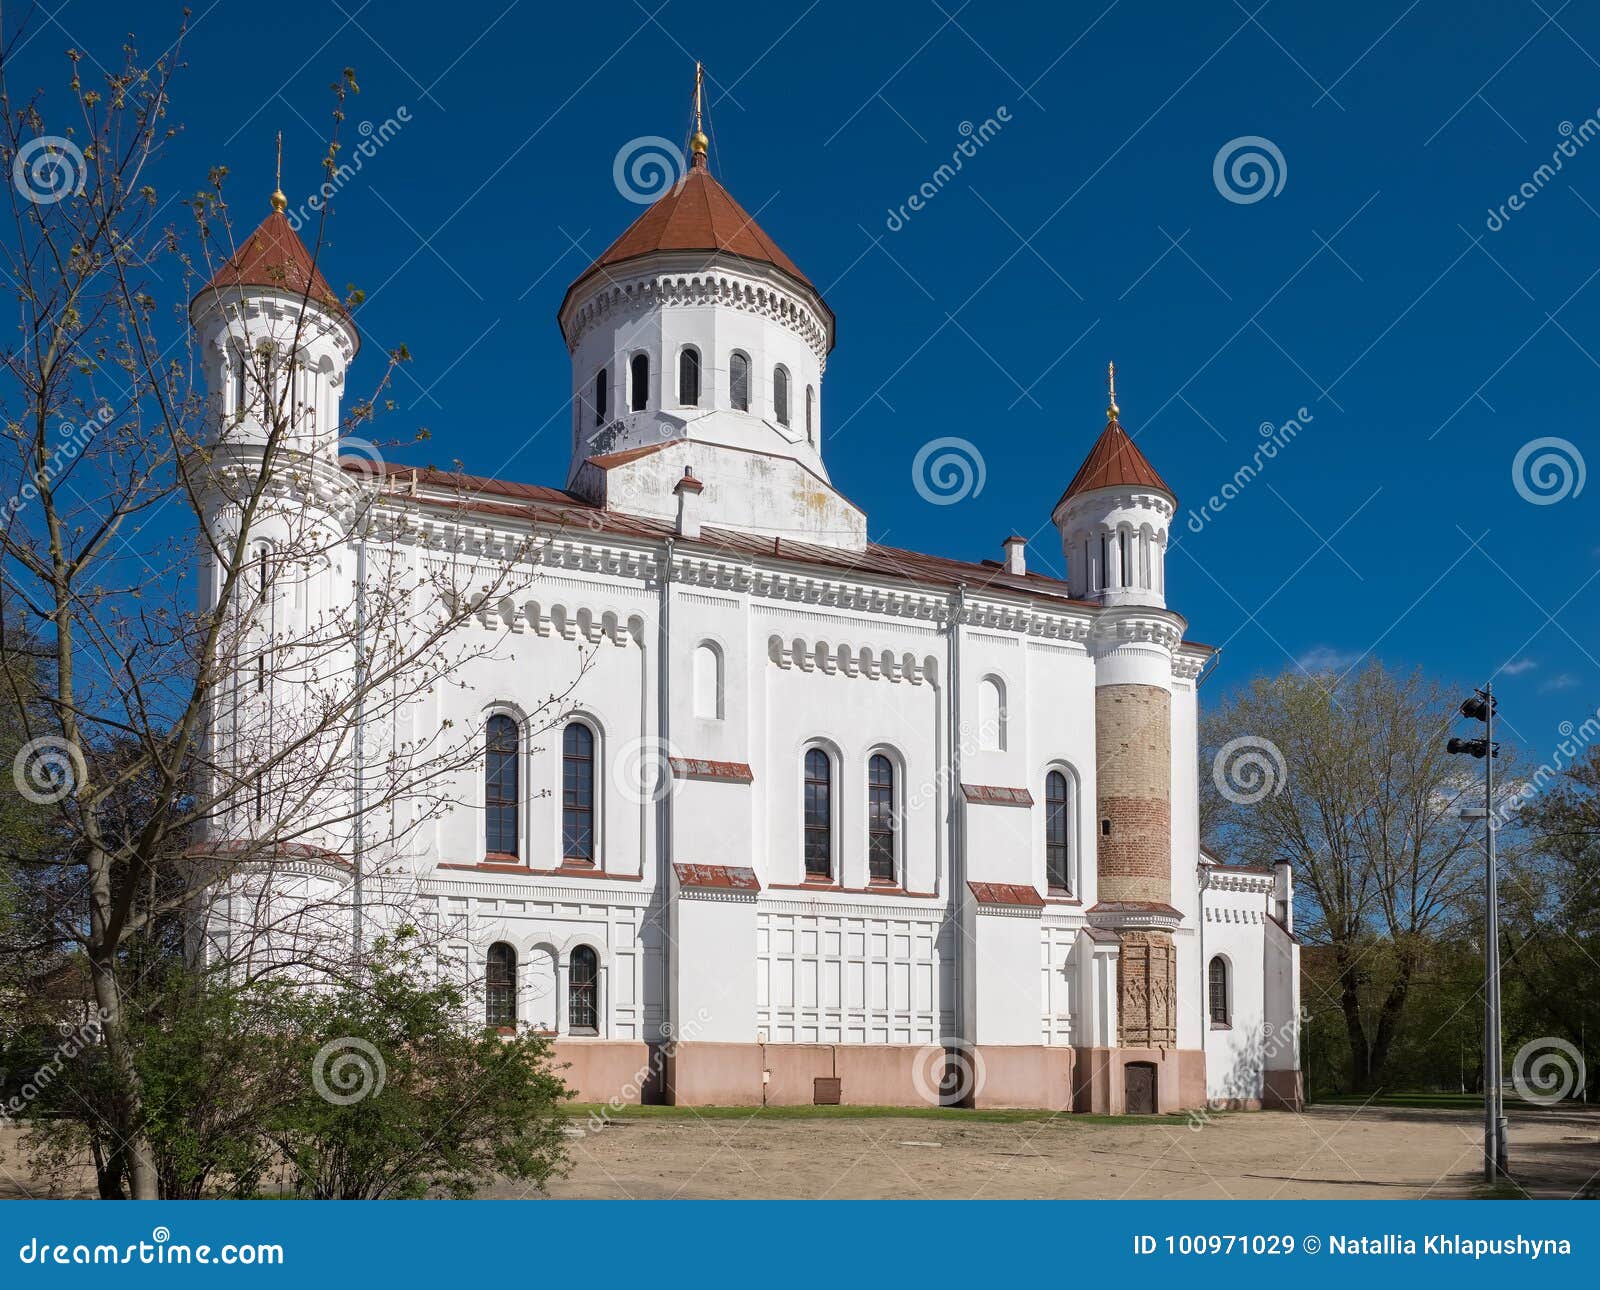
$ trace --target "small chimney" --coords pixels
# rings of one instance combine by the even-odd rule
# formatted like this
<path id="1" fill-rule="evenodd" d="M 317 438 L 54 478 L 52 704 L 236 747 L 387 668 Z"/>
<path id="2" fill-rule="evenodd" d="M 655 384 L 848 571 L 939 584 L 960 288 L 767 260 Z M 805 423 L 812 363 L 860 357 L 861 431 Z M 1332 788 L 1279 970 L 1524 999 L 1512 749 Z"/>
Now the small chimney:
<path id="1" fill-rule="evenodd" d="M 683 477 L 675 484 L 674 492 L 678 499 L 677 536 L 694 539 L 700 537 L 699 499 L 704 487 L 703 483 L 694 477 L 691 467 L 686 466 Z"/>
<path id="2" fill-rule="evenodd" d="M 1013 534 L 1006 539 L 1004 544 L 1005 556 L 1004 567 L 1008 574 L 1022 576 L 1026 574 L 1026 564 L 1025 551 L 1027 539 Z"/>

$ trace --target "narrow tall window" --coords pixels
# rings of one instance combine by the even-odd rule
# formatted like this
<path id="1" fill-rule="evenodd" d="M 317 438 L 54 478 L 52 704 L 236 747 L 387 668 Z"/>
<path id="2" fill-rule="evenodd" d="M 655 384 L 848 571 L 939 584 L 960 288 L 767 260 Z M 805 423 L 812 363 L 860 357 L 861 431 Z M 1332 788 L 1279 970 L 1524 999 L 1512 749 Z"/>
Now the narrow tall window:
<path id="1" fill-rule="evenodd" d="M 491 1027 L 514 1027 L 517 1020 L 516 995 L 516 953 L 513 947 L 503 942 L 497 942 L 489 947 L 486 968 L 486 1022 Z"/>
<path id="2" fill-rule="evenodd" d="M 746 355 L 736 351 L 730 357 L 730 398 L 732 409 L 740 411 L 748 411 L 750 398 L 750 361 Z"/>
<path id="3" fill-rule="evenodd" d="M 786 426 L 790 424 L 789 374 L 786 368 L 781 365 L 775 368 L 773 378 L 773 396 L 775 417 L 780 424 Z"/>
<path id="4" fill-rule="evenodd" d="M 1224 958 L 1217 956 L 1210 961 L 1208 972 L 1208 988 L 1210 1023 L 1217 1026 L 1229 1026 L 1228 979 L 1228 965 Z"/>
<path id="5" fill-rule="evenodd" d="M 247 408 L 246 373 L 246 359 L 243 351 L 236 351 L 233 356 L 233 393 L 234 411 L 236 415 L 243 415 Z"/>
<path id="6" fill-rule="evenodd" d="M 1130 533 L 1124 529 L 1119 532 L 1120 552 L 1121 580 L 1121 586 L 1128 587 L 1133 585 L 1133 566 L 1130 554 Z"/>
<path id="7" fill-rule="evenodd" d="M 831 763 L 825 751 L 813 748 L 806 753 L 804 763 L 804 862 L 807 877 L 831 877 Z"/>
<path id="8" fill-rule="evenodd" d="M 645 353 L 635 354 L 631 361 L 631 410 L 636 412 L 645 410 L 648 398 L 649 376 L 649 358 Z"/>
<path id="9" fill-rule="evenodd" d="M 262 616 L 266 641 L 257 657 L 256 678 L 256 688 L 258 693 L 263 692 L 266 686 L 268 656 L 273 623 L 268 598 L 268 560 L 266 546 L 258 549 L 257 566 L 258 588 L 258 602 Z"/>
<path id="10" fill-rule="evenodd" d="M 701 381 L 701 363 L 699 351 L 692 347 L 685 347 L 680 354 L 679 373 L 679 397 L 681 405 L 690 406 L 698 406 L 700 401 Z"/>
<path id="11" fill-rule="evenodd" d="M 869 879 L 875 882 L 893 882 L 895 878 L 896 826 L 894 772 L 891 759 L 879 753 L 870 759 L 868 770 L 868 802 L 869 812 L 868 829 Z"/>
<path id="12" fill-rule="evenodd" d="M 598 961 L 596 951 L 590 946 L 578 946 L 572 951 L 569 970 L 569 1032 L 576 1035 L 598 1035 Z"/>
<path id="13" fill-rule="evenodd" d="M 489 719 L 486 729 L 485 801 L 485 851 L 488 856 L 514 859 L 518 858 L 519 738 L 517 724 L 511 717 L 499 713 Z"/>
<path id="14" fill-rule="evenodd" d="M 592 863 L 594 858 L 594 734 L 586 725 L 575 721 L 566 727 L 563 737 L 563 855 L 565 860 Z"/>
<path id="15" fill-rule="evenodd" d="M 808 442 L 814 446 L 816 442 L 815 417 L 815 390 L 813 386 L 808 385 L 806 389 L 805 416 L 805 429 Z"/>
<path id="16" fill-rule="evenodd" d="M 1069 817 L 1069 788 L 1067 777 L 1059 771 L 1052 771 L 1047 776 L 1045 790 L 1045 813 L 1047 886 L 1054 891 L 1069 891 L 1071 887 Z"/>
<path id="17" fill-rule="evenodd" d="M 596 374 L 593 400 L 595 411 L 595 422 L 597 426 L 604 424 L 608 410 L 608 372 L 603 368 Z"/>

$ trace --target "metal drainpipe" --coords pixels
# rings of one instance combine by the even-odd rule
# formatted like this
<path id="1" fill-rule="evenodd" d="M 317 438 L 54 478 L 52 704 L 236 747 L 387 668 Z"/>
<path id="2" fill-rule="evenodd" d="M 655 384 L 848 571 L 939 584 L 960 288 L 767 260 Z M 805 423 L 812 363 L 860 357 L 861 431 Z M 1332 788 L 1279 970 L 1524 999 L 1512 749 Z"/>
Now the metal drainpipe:
<path id="1" fill-rule="evenodd" d="M 960 699 L 961 677 L 960 625 L 964 617 L 966 585 L 958 583 L 949 637 L 949 697 L 948 764 L 950 772 L 949 797 L 951 849 L 950 915 L 952 926 L 953 978 L 953 1014 L 956 1039 L 965 1039 L 964 995 L 964 951 L 961 918 L 965 871 L 964 820 L 961 805 L 961 722 Z"/>
<path id="2" fill-rule="evenodd" d="M 658 581 L 660 600 L 658 616 L 657 665 L 657 732 L 658 776 L 671 776 L 666 760 L 670 736 L 670 663 L 669 654 L 671 603 L 670 589 L 674 551 L 674 540 L 668 537 L 664 543 L 663 563 Z M 662 1032 L 670 1038 L 677 1036 L 672 1015 L 672 995 L 673 941 L 670 928 L 670 892 L 671 828 L 672 824 L 670 779 L 666 779 L 666 788 L 657 802 L 657 889 L 659 893 L 661 916 L 668 921 L 663 929 L 663 964 L 664 982 Z"/>
<path id="3" fill-rule="evenodd" d="M 365 687 L 367 682 L 365 589 L 367 556 L 364 531 L 357 541 L 355 589 L 355 742 L 354 757 L 355 779 L 353 797 L 354 818 L 352 844 L 353 885 L 352 951 L 354 964 L 359 966 L 364 953 L 364 898 L 363 879 L 365 839 L 364 834 L 364 776 Z"/>

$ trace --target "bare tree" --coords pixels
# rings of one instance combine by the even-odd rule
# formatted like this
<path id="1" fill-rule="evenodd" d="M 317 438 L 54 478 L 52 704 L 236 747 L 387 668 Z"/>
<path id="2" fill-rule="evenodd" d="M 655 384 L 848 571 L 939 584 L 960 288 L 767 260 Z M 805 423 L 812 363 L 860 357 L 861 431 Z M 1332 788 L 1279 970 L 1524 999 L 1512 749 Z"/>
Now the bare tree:
<path id="1" fill-rule="evenodd" d="M 99 1116 L 134 1196 L 155 1196 L 157 1180 L 126 1014 L 150 959 L 139 948 L 178 925 L 192 954 L 235 959 L 245 973 L 348 969 L 354 905 L 402 895 L 421 826 L 455 804 L 454 784 L 480 754 L 479 733 L 431 718 L 437 692 L 498 645 L 489 615 L 534 578 L 540 537 L 492 537 L 464 487 L 426 499 L 364 439 L 354 465 L 339 452 L 379 414 L 403 348 L 385 354 L 369 397 L 341 400 L 360 292 L 332 293 L 319 268 L 327 209 L 303 243 L 289 226 L 279 193 L 265 224 L 237 239 L 220 167 L 190 202 L 165 197 L 157 185 L 183 33 L 153 61 L 128 44 L 114 71 L 70 51 L 66 124 L 50 126 L 43 94 L 15 100 L 0 51 L 0 146 L 12 219 L 1 253 L 19 324 L 0 356 L 0 415 L 12 457 L 0 465 L 0 606 L 14 616 L 0 643 L 27 639 L 44 655 L 27 685 L 3 686 L 0 703 L 27 739 L 15 771 L 25 795 L 54 809 L 54 844 L 18 861 L 39 901 L 39 925 L 0 950 L 36 964 L 71 956 L 85 967 L 116 1089 Z M 584 666 L 579 656 L 528 719 L 535 732 L 552 720 Z M 335 173 L 348 75 L 336 87 L 325 170 Z"/>
<path id="2" fill-rule="evenodd" d="M 1419 673 L 1396 675 L 1375 662 L 1340 685 L 1332 678 L 1287 674 L 1258 680 L 1206 720 L 1202 777 L 1213 845 L 1239 859 L 1265 865 L 1287 860 L 1296 868 L 1296 892 L 1305 906 L 1296 925 L 1311 943 L 1325 945 L 1334 961 L 1355 1089 L 1368 1091 L 1378 1086 L 1429 943 L 1469 915 L 1479 863 L 1475 828 L 1458 817 L 1462 805 L 1482 805 L 1482 779 L 1444 747 L 1457 696 Z"/>

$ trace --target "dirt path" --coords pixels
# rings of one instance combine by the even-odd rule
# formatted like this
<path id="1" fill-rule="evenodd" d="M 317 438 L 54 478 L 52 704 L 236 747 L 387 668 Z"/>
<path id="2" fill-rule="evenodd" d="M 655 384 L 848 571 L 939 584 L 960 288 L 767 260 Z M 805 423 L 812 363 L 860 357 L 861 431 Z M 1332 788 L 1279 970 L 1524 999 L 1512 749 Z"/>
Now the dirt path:
<path id="1" fill-rule="evenodd" d="M 554 1197 L 814 1198 L 1445 1198 L 1471 1195 L 1478 1177 L 1481 1123 L 1471 1112 L 1316 1107 L 1306 1114 L 1267 1113 L 1227 1115 L 1194 1129 L 1185 1124 L 1099 1125 L 1068 1119 L 1010 1124 L 914 1119 L 720 1119 L 622 1120 L 573 1140 L 571 1176 L 550 1188 Z M 1512 1118 L 1513 1163 L 1533 1195 L 1569 1196 L 1595 1184 L 1600 1170 L 1600 1111 L 1562 1111 Z"/>
<path id="2" fill-rule="evenodd" d="M 1094 1124 L 1071 1118 L 1005 1123 L 957 1119 L 863 1118 L 682 1117 L 617 1120 L 596 1132 L 572 1127 L 572 1174 L 549 1189 L 556 1198 L 1449 1198 L 1471 1195 L 1478 1181 L 1481 1120 L 1471 1111 L 1319 1106 L 1304 1114 L 1229 1114 L 1193 1128 L 1184 1120 L 1146 1124 Z M 1600 1108 L 1512 1113 L 1512 1167 L 1530 1195 L 1567 1197 L 1600 1188 Z M 17 1130 L 0 1128 L 0 1198 L 41 1194 L 19 1153 Z M 521 1187 L 501 1186 L 486 1194 L 510 1198 L 524 1194 Z M 90 1195 L 93 1178 L 85 1171 L 76 1194 Z"/>

